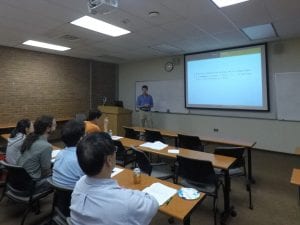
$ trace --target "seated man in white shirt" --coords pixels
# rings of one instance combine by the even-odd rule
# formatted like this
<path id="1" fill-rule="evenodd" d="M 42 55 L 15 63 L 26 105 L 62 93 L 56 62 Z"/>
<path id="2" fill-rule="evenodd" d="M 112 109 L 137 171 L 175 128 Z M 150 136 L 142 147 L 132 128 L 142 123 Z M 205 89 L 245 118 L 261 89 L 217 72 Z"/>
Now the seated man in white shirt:
<path id="1" fill-rule="evenodd" d="M 119 186 L 116 180 L 111 179 L 111 174 L 116 162 L 116 156 L 114 144 L 110 136 L 105 133 L 94 133 L 86 135 L 78 144 L 77 149 L 77 155 L 79 164 L 85 175 L 77 182 L 72 195 L 71 206 L 71 221 L 73 225 L 80 225 L 84 224 L 95 225 L 148 225 L 157 211 L 159 206 L 157 201 L 151 196 L 141 191 L 126 189 Z M 127 179 L 133 179 L 131 177 Z"/>
<path id="2" fill-rule="evenodd" d="M 59 155 L 56 156 L 53 168 L 53 172 L 52 176 L 53 182 L 57 185 L 71 189 L 73 189 L 76 183 L 84 174 L 79 165 L 76 154 L 76 146 L 78 142 L 83 136 L 85 133 L 85 129 L 84 122 L 80 122 L 75 120 L 69 120 L 64 126 L 61 133 L 61 140 L 65 143 L 66 147 L 57 154 Z"/>

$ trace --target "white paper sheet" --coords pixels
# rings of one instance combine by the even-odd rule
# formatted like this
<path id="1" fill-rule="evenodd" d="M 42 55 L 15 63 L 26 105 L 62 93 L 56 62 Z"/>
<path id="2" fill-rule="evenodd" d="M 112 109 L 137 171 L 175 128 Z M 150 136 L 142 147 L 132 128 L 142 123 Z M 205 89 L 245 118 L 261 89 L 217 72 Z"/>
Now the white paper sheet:
<path id="1" fill-rule="evenodd" d="M 57 155 L 61 150 L 52 150 L 51 154 L 52 160 L 53 158 L 54 160 Z"/>
<path id="2" fill-rule="evenodd" d="M 111 177 L 111 178 L 123 171 L 124 169 L 119 168 L 115 167 L 112 172 Z"/>
<path id="3" fill-rule="evenodd" d="M 142 191 L 145 192 L 149 194 L 155 198 L 158 202 L 160 206 L 162 205 L 175 195 L 177 192 L 177 190 L 173 188 L 167 186 L 160 183 L 153 183 L 151 186 L 147 187 Z"/>
<path id="4" fill-rule="evenodd" d="M 145 143 L 140 145 L 140 147 L 145 147 L 150 148 L 156 150 L 161 150 L 167 147 L 168 145 L 163 143 L 159 141 L 154 141 L 156 142 L 145 142 Z"/>
<path id="5" fill-rule="evenodd" d="M 168 153 L 177 154 L 179 154 L 180 150 L 179 152 L 179 149 L 168 149 Z"/>
<path id="6" fill-rule="evenodd" d="M 110 138 L 112 138 L 112 140 L 119 140 L 123 138 L 122 136 L 118 136 L 114 135 Z"/>

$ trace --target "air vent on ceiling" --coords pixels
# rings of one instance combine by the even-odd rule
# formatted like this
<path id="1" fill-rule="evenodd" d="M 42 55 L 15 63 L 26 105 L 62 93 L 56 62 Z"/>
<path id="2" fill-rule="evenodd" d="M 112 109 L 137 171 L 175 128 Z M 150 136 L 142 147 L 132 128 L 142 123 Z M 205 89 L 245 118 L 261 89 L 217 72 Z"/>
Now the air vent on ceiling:
<path id="1" fill-rule="evenodd" d="M 60 38 L 65 40 L 72 41 L 79 40 L 79 38 L 78 37 L 71 35 L 67 34 L 60 37 Z"/>

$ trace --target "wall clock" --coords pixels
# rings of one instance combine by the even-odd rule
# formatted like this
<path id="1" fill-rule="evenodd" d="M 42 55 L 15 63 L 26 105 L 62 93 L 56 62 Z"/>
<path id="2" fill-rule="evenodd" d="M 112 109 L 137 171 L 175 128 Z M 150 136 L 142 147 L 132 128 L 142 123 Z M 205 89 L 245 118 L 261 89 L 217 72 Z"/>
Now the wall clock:
<path id="1" fill-rule="evenodd" d="M 164 67 L 165 71 L 170 72 L 174 69 L 174 64 L 172 62 L 168 62 L 164 64 L 166 65 Z"/>

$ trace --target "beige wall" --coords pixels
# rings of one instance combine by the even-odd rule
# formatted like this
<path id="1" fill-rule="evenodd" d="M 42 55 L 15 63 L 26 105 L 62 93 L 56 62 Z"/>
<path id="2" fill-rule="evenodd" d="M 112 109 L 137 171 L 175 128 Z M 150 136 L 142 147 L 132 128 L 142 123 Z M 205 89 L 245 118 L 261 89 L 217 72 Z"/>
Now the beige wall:
<path id="1" fill-rule="evenodd" d="M 282 152 L 293 153 L 296 146 L 300 146 L 300 122 L 280 121 L 276 120 L 276 105 L 274 93 L 274 73 L 285 72 L 300 72 L 300 66 L 299 60 L 300 54 L 300 39 L 293 39 L 284 41 L 271 43 L 268 46 L 269 76 L 270 112 L 264 113 L 243 112 L 229 111 L 222 112 L 218 111 L 206 111 L 196 110 L 191 114 L 179 114 L 153 113 L 154 123 L 154 127 L 183 131 L 191 134 L 208 135 L 255 141 L 257 142 L 256 148 Z M 184 79 L 184 67 L 183 56 L 178 56 L 180 59 L 180 64 L 176 65 L 173 71 L 168 73 L 164 71 L 164 64 L 168 61 L 173 59 L 170 57 L 162 58 L 127 64 L 121 64 L 119 70 L 119 98 L 123 100 L 126 108 L 134 109 L 135 99 L 135 81 L 152 80 Z M 134 126 L 139 124 L 138 115 L 134 112 L 133 117 Z M 213 128 L 218 128 L 220 132 L 214 132 Z"/>

